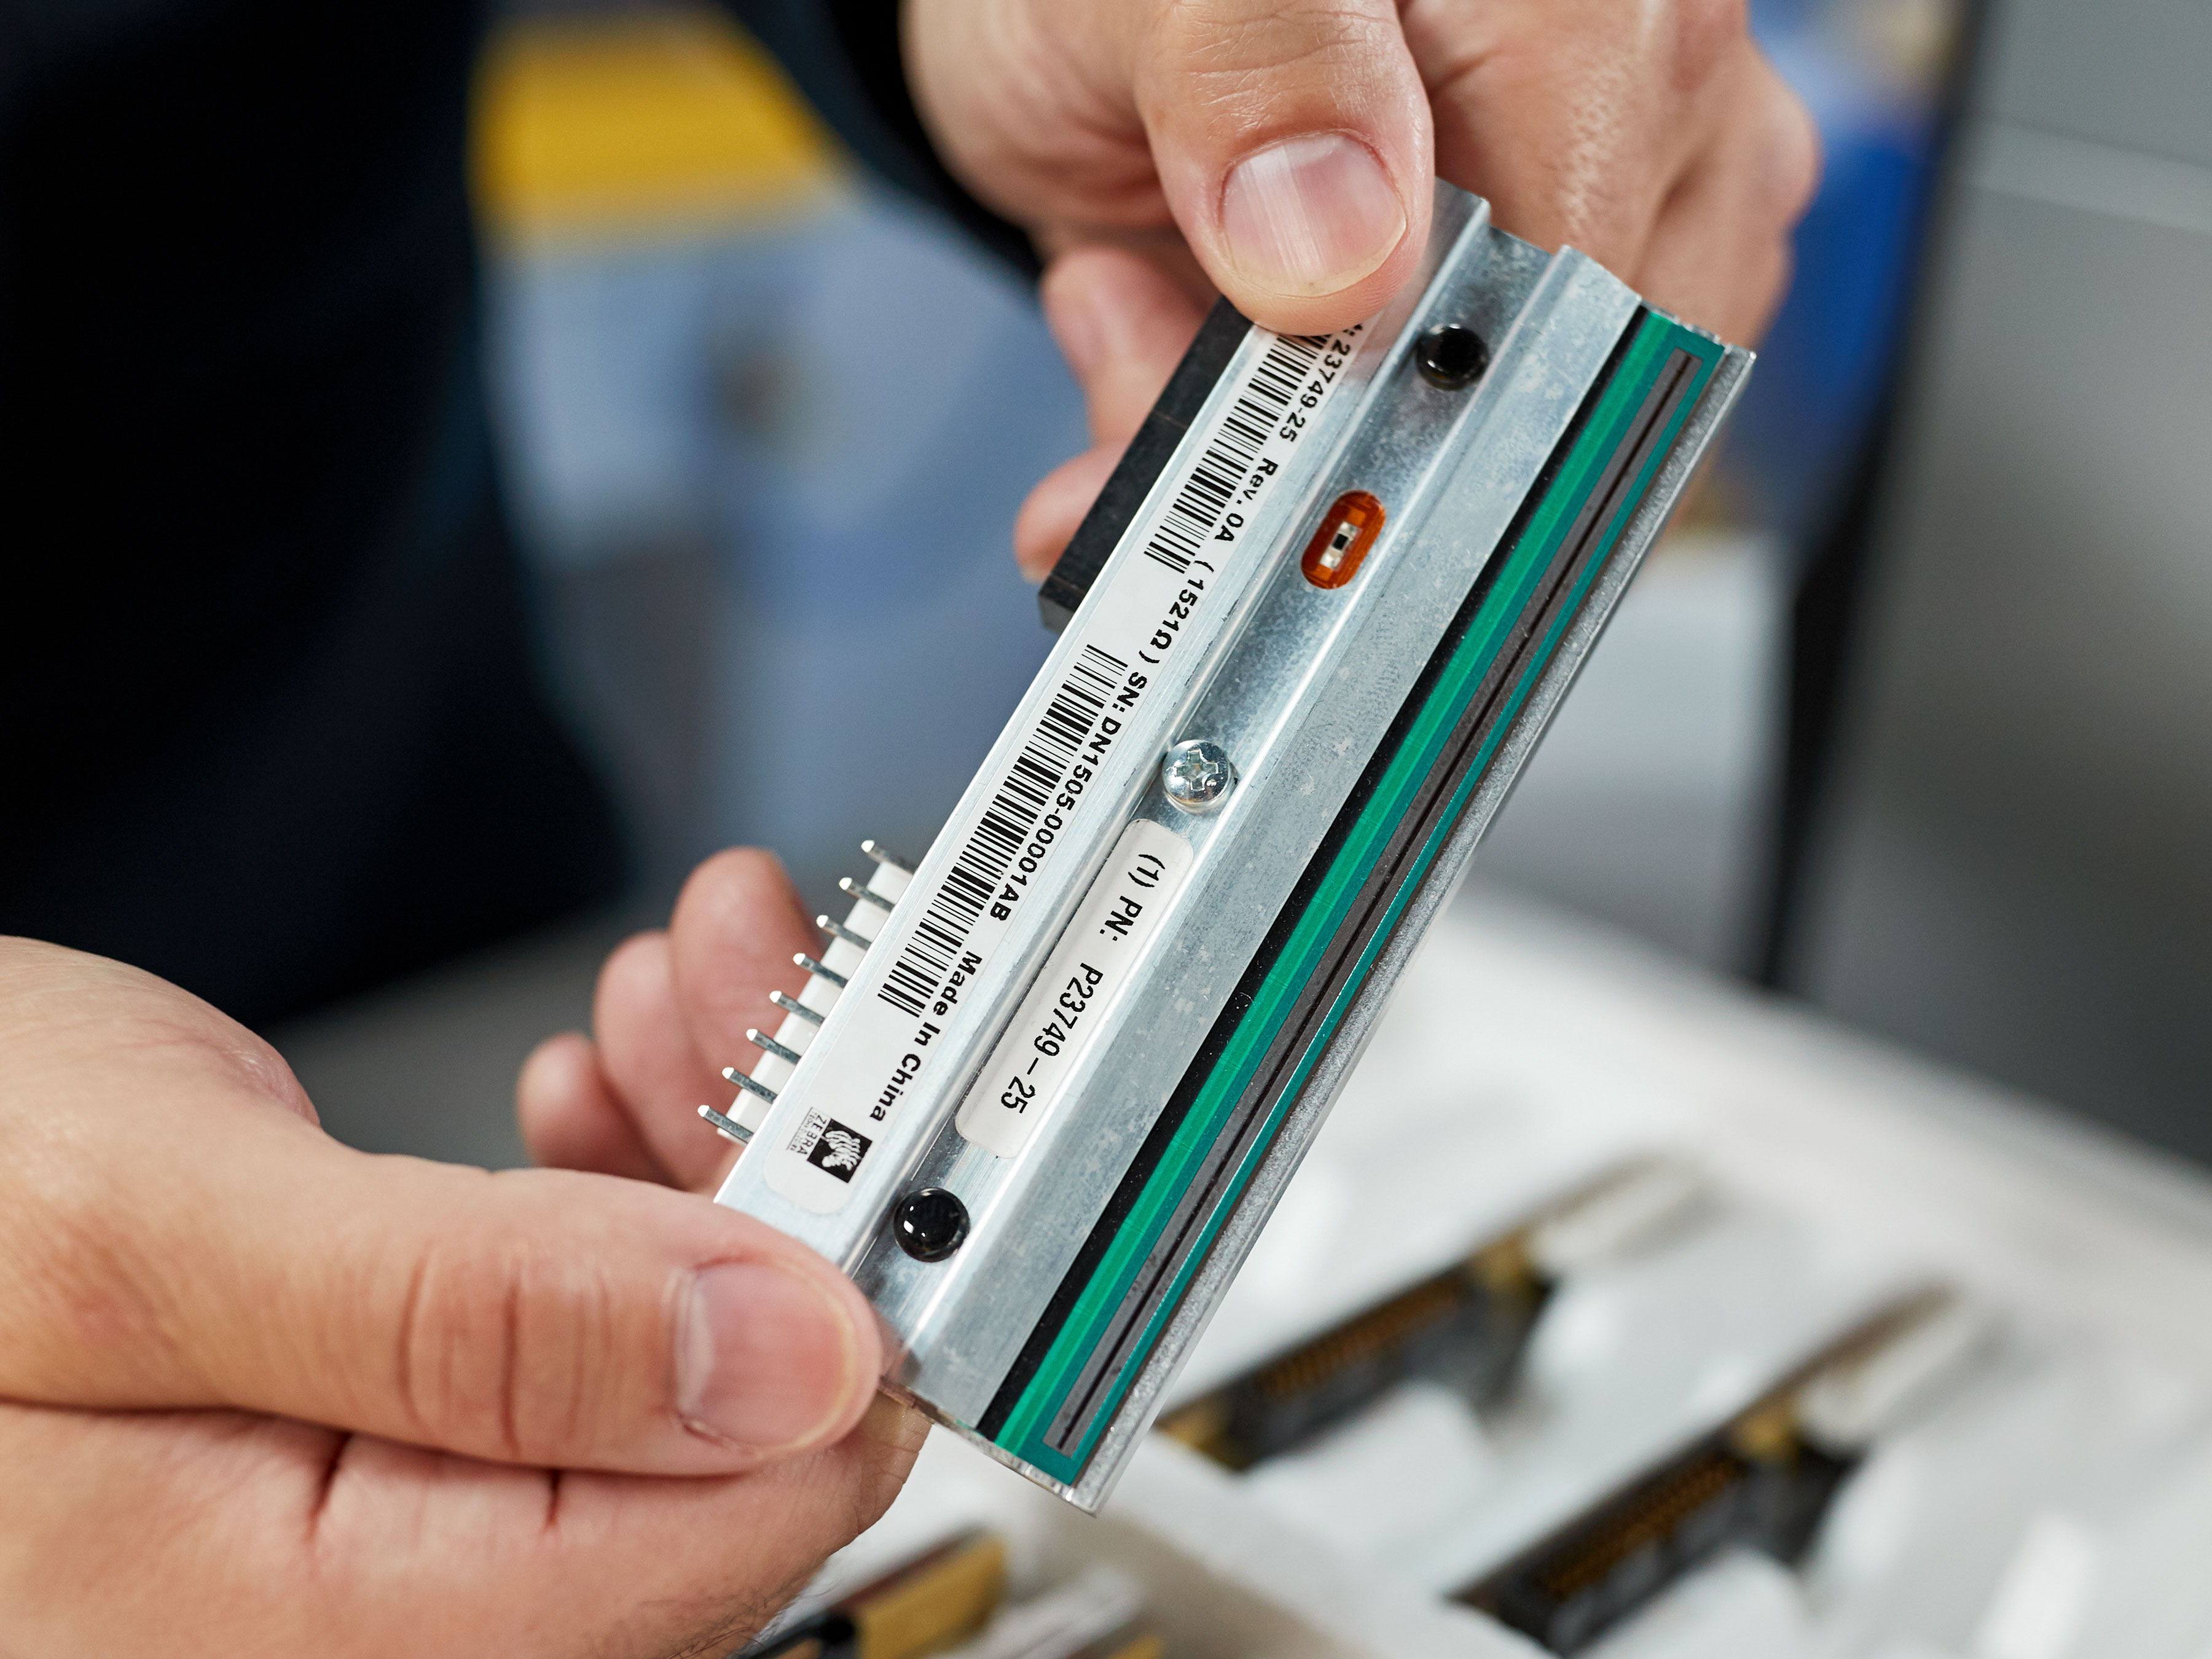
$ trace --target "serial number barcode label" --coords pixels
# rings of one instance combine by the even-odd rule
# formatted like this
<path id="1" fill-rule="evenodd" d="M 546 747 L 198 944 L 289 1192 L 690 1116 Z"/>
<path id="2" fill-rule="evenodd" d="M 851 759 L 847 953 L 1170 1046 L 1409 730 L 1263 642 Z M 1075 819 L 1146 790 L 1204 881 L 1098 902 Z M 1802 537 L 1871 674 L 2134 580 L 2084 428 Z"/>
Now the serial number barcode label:
<path id="1" fill-rule="evenodd" d="M 1073 670 L 1065 679 L 985 811 L 963 842 L 956 863 L 934 893 L 878 994 L 883 1001 L 910 1016 L 921 1017 L 960 958 L 976 923 L 994 905 L 1006 908 L 1019 894 L 1001 890 L 1011 873 L 1026 879 L 1036 874 L 1093 770 L 1079 757 L 1130 665 L 1095 645 L 1085 644 Z"/>
<path id="2" fill-rule="evenodd" d="M 1330 352 L 1331 337 L 1275 337 L 1221 420 L 1193 470 L 1171 500 L 1167 513 L 1145 546 L 1146 556 L 1182 574 L 1220 530 L 1228 508 L 1272 437 L 1290 443 L 1322 399 L 1345 361 L 1346 351 Z M 1324 377 L 1308 379 L 1318 365 Z"/>
<path id="3" fill-rule="evenodd" d="M 1158 823 L 1141 819 L 1130 823 L 958 1112 L 955 1122 L 964 1138 L 1004 1158 L 1018 1152 L 1058 1102 L 1075 1060 L 1094 1039 L 1124 981 L 1185 880 L 1194 854 L 1187 839 Z"/>
<path id="4" fill-rule="evenodd" d="M 1293 463 L 1324 407 L 1346 382 L 1365 325 L 1323 337 L 1254 336 L 1124 542 L 1064 642 L 1050 676 L 1032 689 L 1010 731 L 1018 740 L 949 825 L 892 917 L 881 976 L 854 986 L 831 1012 L 788 1089 L 804 1089 L 810 1107 L 796 1133 L 758 1139 L 746 1162 L 765 1158 L 768 1186 L 817 1214 L 838 1211 L 872 1182 L 872 1160 L 908 1157 L 912 1147 L 890 1129 L 916 1094 L 932 1090 L 951 1024 L 979 997 L 1011 998 L 1016 989 L 994 975 L 1000 943 L 1072 836 L 1083 836 L 1085 864 L 1101 843 L 1097 802 L 1109 761 L 1120 794 L 1131 776 L 1121 751 L 1134 740 L 1153 758 L 1163 734 L 1146 696 L 1170 660 L 1207 647 L 1231 609 L 1217 586 L 1257 574 L 1267 550 L 1242 547 L 1253 516 L 1304 476 Z M 1028 1007 L 1000 1045 L 1027 1041 L 1021 1086 L 1037 1091 L 1038 1113 L 1098 1018 L 1116 981 L 1099 952 L 1062 972 L 1063 933 L 1028 999 L 1066 1006 L 1023 1036 Z M 1034 1130 L 1031 1113 L 999 1105 L 984 1113 L 973 1092 L 956 1120 L 976 1143 L 1011 1155 Z M 1187 868 L 1190 848 L 1171 831 L 1151 826 L 1162 872 Z M 1152 926 L 1131 914 L 1120 956 L 1133 962 Z M 1129 828 L 1092 896 L 1107 890 L 1139 824 Z M 989 1098 L 1023 1095 L 1009 1076 Z M 1065 1059 L 1038 1050 L 1036 1042 L 1061 1044 Z M 1145 902 L 1144 915 L 1157 916 L 1164 899 Z"/>

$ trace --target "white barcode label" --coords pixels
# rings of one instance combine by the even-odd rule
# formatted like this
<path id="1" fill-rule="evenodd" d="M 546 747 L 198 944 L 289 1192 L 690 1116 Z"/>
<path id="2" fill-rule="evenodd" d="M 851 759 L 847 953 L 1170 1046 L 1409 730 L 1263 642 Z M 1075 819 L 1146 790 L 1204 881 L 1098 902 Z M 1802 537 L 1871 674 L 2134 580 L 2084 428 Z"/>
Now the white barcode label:
<path id="1" fill-rule="evenodd" d="M 1317 397 L 1308 382 L 1320 358 L 1335 359 L 1325 366 L 1332 380 L 1348 354 L 1356 329 L 1341 337 L 1276 337 L 1222 416 L 1206 446 L 1146 545 L 1146 556 L 1181 574 L 1188 570 L 1208 543 L 1218 536 L 1231 505 L 1267 447 L 1286 447 L 1327 393 L 1328 380 Z"/>
<path id="2" fill-rule="evenodd" d="M 1011 904 L 1014 896 L 1001 891 L 1008 874 L 1035 875 L 1076 803 L 1061 794 L 1109 702 L 1121 689 L 1129 662 L 1087 642 L 981 816 L 963 842 L 957 860 L 934 892 L 878 994 L 882 1001 L 909 1016 L 919 1017 L 930 1006 L 962 956 L 977 923 L 994 908 Z"/>
<path id="3" fill-rule="evenodd" d="M 1158 823 L 1141 819 L 1130 823 L 955 1118 L 963 1137 L 1004 1158 L 1017 1154 L 1059 1102 L 1066 1076 L 1100 1028 L 1189 870 L 1194 854 L 1188 840 Z"/>
<path id="4" fill-rule="evenodd" d="M 791 1085 L 806 1093 L 795 1131 L 757 1138 L 741 1168 L 763 1159 L 769 1188 L 806 1209 L 827 1215 L 848 1201 L 870 1156 L 935 1059 L 946 1024 L 973 996 L 1020 907 L 1096 795 L 1090 786 L 1130 726 L 1161 667 L 1206 605 L 1223 562 L 1237 553 L 1248 516 L 1343 380 L 1365 325 L 1328 337 L 1265 336 L 1196 435 L 1195 447 L 1133 529 L 1144 557 L 1111 568 L 1070 630 L 1042 708 L 1018 718 L 1018 740 L 978 804 L 972 799 L 945 831 L 957 850 L 933 880 L 936 851 L 901 901 L 885 945 L 896 952 L 872 991 L 857 984 L 833 1012 Z"/>

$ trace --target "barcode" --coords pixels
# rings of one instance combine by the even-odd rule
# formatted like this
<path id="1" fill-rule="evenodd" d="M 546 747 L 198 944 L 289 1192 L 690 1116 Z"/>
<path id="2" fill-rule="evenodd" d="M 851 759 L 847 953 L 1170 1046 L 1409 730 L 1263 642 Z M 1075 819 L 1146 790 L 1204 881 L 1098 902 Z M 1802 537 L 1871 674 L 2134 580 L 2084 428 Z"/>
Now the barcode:
<path id="1" fill-rule="evenodd" d="M 1145 549 L 1146 556 L 1180 574 L 1187 570 L 1202 544 L 1212 537 L 1237 489 L 1243 484 L 1266 441 L 1276 428 L 1328 337 L 1277 337 L 1254 370 Z"/>
<path id="2" fill-rule="evenodd" d="M 881 1000 L 915 1018 L 934 1000 L 977 921 L 1066 776 L 1069 767 L 1127 669 L 1126 660 L 1086 644 L 933 897 L 878 993 Z"/>

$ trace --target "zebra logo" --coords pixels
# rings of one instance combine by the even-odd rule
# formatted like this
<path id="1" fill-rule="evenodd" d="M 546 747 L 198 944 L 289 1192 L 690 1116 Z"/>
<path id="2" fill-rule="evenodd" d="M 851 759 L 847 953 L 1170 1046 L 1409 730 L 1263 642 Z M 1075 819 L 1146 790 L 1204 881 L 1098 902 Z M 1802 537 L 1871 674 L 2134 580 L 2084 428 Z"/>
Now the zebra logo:
<path id="1" fill-rule="evenodd" d="M 872 1145 L 872 1140 L 834 1119 L 828 1121 L 806 1157 L 809 1162 L 840 1180 L 849 1182 Z"/>

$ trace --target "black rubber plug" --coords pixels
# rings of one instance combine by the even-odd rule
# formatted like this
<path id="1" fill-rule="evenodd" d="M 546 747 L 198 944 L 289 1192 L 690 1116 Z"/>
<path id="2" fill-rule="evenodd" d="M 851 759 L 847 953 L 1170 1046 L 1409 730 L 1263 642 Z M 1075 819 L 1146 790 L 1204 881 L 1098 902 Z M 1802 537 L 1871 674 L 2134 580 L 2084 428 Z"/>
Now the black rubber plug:
<path id="1" fill-rule="evenodd" d="M 1486 370 L 1489 362 L 1488 347 L 1478 334 L 1457 325 L 1444 325 L 1425 331 L 1416 341 L 1413 357 L 1421 374 L 1433 386 L 1446 391 L 1460 390 L 1474 383 Z"/>
<path id="2" fill-rule="evenodd" d="M 969 1217 L 963 1201 L 950 1190 L 928 1187 L 907 1194 L 895 1208 L 891 1227 L 901 1248 L 916 1260 L 933 1263 L 951 1256 L 964 1241 L 969 1231 Z"/>

